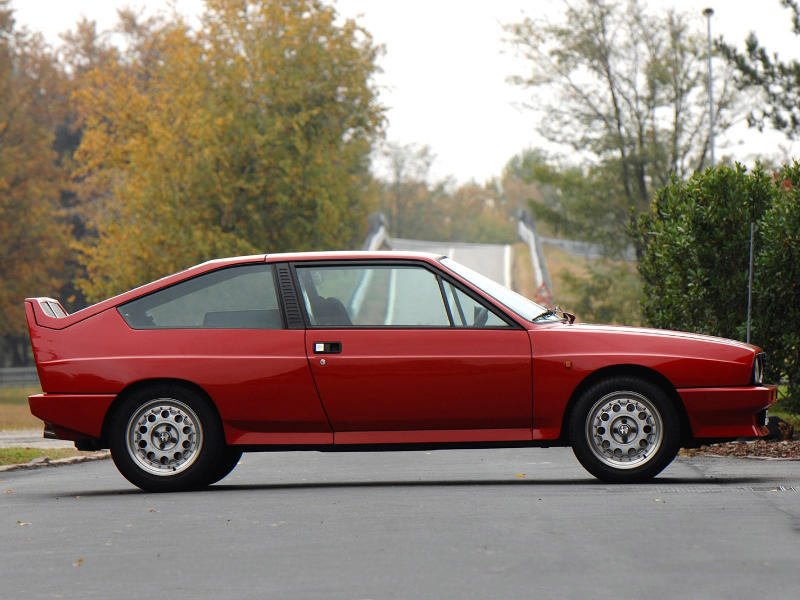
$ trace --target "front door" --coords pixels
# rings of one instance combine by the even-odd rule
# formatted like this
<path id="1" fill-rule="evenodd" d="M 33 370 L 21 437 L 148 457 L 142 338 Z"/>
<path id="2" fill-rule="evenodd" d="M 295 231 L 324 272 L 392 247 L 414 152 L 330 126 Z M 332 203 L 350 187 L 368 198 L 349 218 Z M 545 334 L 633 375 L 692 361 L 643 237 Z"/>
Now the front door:
<path id="1" fill-rule="evenodd" d="M 423 264 L 409 261 L 403 264 L 365 265 L 343 263 L 295 267 L 310 326 L 306 333 L 306 349 L 315 381 L 338 443 L 386 443 L 391 442 L 531 440 L 531 351 L 528 333 L 503 317 L 501 313 Z"/>

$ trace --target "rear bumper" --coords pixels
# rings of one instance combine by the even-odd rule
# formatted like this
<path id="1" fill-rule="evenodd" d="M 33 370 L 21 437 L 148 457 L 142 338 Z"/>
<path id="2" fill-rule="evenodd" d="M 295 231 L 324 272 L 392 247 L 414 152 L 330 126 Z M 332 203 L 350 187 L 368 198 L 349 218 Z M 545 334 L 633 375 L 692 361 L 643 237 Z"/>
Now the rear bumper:
<path id="1" fill-rule="evenodd" d="M 686 388 L 677 390 L 686 409 L 694 438 L 717 438 L 762 437 L 768 433 L 765 423 L 766 419 L 766 409 L 777 401 L 777 387 L 773 385 L 715 388 Z"/>
<path id="2" fill-rule="evenodd" d="M 49 435 L 62 439 L 72 440 L 101 437 L 104 418 L 116 395 L 112 394 L 92 394 L 88 395 L 60 394 L 36 394 L 29 397 L 29 404 L 32 414 L 46 423 Z"/>

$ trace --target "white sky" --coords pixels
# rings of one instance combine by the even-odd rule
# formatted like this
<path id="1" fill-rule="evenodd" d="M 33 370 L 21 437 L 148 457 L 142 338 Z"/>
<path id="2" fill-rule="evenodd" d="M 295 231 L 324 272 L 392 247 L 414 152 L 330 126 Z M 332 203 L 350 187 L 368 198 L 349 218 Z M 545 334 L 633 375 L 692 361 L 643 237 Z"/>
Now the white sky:
<path id="1" fill-rule="evenodd" d="M 438 179 L 452 176 L 460 183 L 474 180 L 480 183 L 499 174 L 508 160 L 524 148 L 543 145 L 536 132 L 535 115 L 517 107 L 524 93 L 505 79 L 523 68 L 503 42 L 502 24 L 519 21 L 524 13 L 531 16 L 558 9 L 558 0 L 337 0 L 336 5 L 341 15 L 357 19 L 387 50 L 380 63 L 383 73 L 377 78 L 383 104 L 388 107 L 387 139 L 398 143 L 428 145 L 436 156 L 432 176 Z M 703 8 L 713 6 L 712 35 L 722 34 L 731 42 L 743 41 L 749 31 L 755 30 L 760 40 L 785 57 L 800 57 L 800 38 L 791 34 L 787 11 L 781 8 L 778 0 L 646 0 L 655 11 L 675 7 L 696 19 L 698 28 L 705 31 L 706 21 L 701 13 Z M 58 33 L 71 28 L 82 15 L 96 21 L 100 29 L 110 28 L 116 21 L 116 10 L 127 5 L 151 14 L 169 7 L 164 0 L 11 0 L 17 22 L 43 33 L 51 45 L 59 44 Z M 763 134 L 741 127 L 730 136 L 727 144 L 717 139 L 717 155 L 730 154 L 740 160 L 751 161 L 755 152 L 781 155 L 780 145 L 789 150 L 790 144 L 781 136 Z M 174 0 L 178 10 L 189 16 L 202 12 L 203 0 Z M 796 156 L 800 146 L 791 148 Z"/>

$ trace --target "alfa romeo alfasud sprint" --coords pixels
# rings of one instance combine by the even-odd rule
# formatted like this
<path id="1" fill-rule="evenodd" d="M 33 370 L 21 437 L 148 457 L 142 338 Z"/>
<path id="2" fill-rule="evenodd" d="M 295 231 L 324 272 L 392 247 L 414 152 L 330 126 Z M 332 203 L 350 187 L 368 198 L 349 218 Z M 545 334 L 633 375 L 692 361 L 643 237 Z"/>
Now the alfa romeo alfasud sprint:
<path id="1" fill-rule="evenodd" d="M 235 467 L 243 451 L 290 450 L 371 450 L 570 445 L 581 464 L 596 477 L 611 482 L 639 482 L 656 476 L 675 458 L 679 448 L 713 440 L 766 435 L 766 410 L 776 399 L 776 387 L 762 384 L 764 355 L 759 348 L 737 341 L 670 331 L 576 323 L 574 317 L 549 310 L 446 257 L 420 253 L 372 252 L 325 252 L 250 256 L 209 261 L 70 314 L 54 298 L 28 298 L 25 303 L 29 331 L 43 393 L 29 397 L 32 413 L 45 422 L 45 436 L 74 441 L 79 449 L 109 448 L 118 470 L 132 483 L 148 491 L 173 491 L 204 487 L 221 479 Z"/>

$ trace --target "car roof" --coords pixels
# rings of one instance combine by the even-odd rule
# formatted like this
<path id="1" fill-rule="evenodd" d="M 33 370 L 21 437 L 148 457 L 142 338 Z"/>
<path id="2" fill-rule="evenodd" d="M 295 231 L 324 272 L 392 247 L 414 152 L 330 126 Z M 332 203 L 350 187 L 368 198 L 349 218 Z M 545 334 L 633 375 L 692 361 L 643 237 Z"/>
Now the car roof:
<path id="1" fill-rule="evenodd" d="M 390 251 L 336 251 L 314 252 L 279 253 L 267 254 L 266 258 L 267 262 L 287 262 L 333 260 L 353 260 L 410 259 L 429 261 L 436 261 L 444 255 L 425 252 L 388 250 Z"/>
<path id="2" fill-rule="evenodd" d="M 50 328 L 60 329 L 126 302 L 198 275 L 224 267 L 242 264 L 250 264 L 267 261 L 266 263 L 333 260 L 367 260 L 394 259 L 423 260 L 427 262 L 436 262 L 442 256 L 432 253 L 396 251 L 329 251 L 325 252 L 305 252 L 264 254 L 213 259 L 193 266 L 142 285 L 82 309 L 60 318 L 49 318 L 37 312 L 37 319 L 41 319 Z M 41 298 L 27 298 L 26 301 L 36 304 Z"/>

